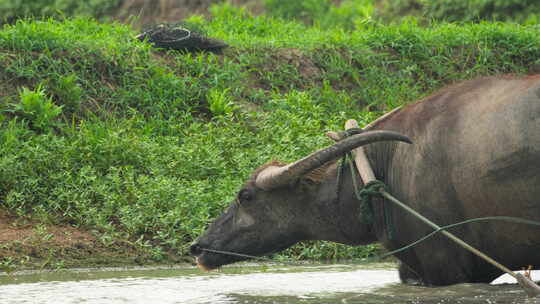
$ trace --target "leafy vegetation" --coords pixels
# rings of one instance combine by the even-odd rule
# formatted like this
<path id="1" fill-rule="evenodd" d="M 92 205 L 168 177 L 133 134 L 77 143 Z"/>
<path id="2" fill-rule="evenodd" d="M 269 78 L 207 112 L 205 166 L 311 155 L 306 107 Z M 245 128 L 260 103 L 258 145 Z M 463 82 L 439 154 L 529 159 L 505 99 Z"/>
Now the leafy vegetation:
<path id="1" fill-rule="evenodd" d="M 398 16 L 411 15 L 421 16 L 428 19 L 432 19 L 440 21 L 457 22 L 478 22 L 483 20 L 492 21 L 510 21 L 522 23 L 537 23 L 540 15 L 540 2 L 533 0 L 442 0 L 438 1 L 420 0 L 383 0 L 383 8 L 380 13 L 385 19 L 394 19 Z"/>
<path id="2" fill-rule="evenodd" d="M 47 97 L 41 85 L 38 85 L 34 91 L 26 89 L 24 86 L 20 92 L 20 102 L 15 104 L 12 111 L 14 112 L 27 121 L 30 127 L 39 131 L 47 131 L 54 124 L 54 120 L 62 111 L 62 107 L 54 105 L 52 98 Z"/>
<path id="3" fill-rule="evenodd" d="M 367 22 L 356 23 L 354 31 L 316 26 L 265 16 L 253 16 L 244 9 L 225 4 L 211 8 L 212 19 L 196 16 L 187 21 L 202 27 L 210 36 L 226 41 L 231 47 L 222 55 L 157 51 L 134 38 L 136 33 L 126 25 L 100 23 L 88 18 L 57 20 L 21 20 L 0 30 L 0 206 L 14 216 L 35 218 L 41 222 L 85 227 L 96 230 L 102 243 L 109 246 L 125 242 L 147 251 L 155 261 L 165 259 L 170 251 L 185 255 L 190 242 L 201 233 L 210 219 L 219 214 L 254 168 L 272 159 L 292 161 L 330 143 L 324 136 L 325 131 L 340 129 L 346 119 L 355 118 L 364 123 L 397 106 L 414 101 L 445 85 L 461 79 L 501 73 L 528 73 L 537 68 L 540 60 L 540 34 L 536 27 L 513 24 L 491 23 L 457 25 L 439 24 L 424 28 L 411 21 L 396 25 Z M 320 243 L 296 246 L 287 253 L 297 258 L 347 258 L 364 256 L 376 248 L 349 247 Z M 16 262 L 5 258 L 1 263 L 7 268 Z"/>
<path id="4" fill-rule="evenodd" d="M 259 0 L 258 11 L 262 9 L 268 16 L 290 20 L 296 20 L 306 24 L 328 29 L 342 29 L 351 30 L 366 23 L 377 22 L 396 22 L 413 16 L 427 25 L 431 20 L 457 22 L 502 21 L 532 24 L 537 23 L 540 15 L 540 2 L 533 0 L 442 0 L 438 1 L 420 0 L 302 0 L 291 1 L 271 0 Z M 102 20 L 113 18 L 117 20 L 128 20 L 132 23 L 146 24 L 153 18 L 166 18 L 155 22 L 164 21 L 179 22 L 174 15 L 169 16 L 164 12 L 172 10 L 188 11 L 192 8 L 199 9 L 220 1 L 204 0 L 193 3 L 187 0 L 170 0 L 157 2 L 150 0 L 94 0 L 86 1 L 64 0 L 35 0 L 31 1 L 11 0 L 2 0 L 0 4 L 0 22 L 14 23 L 17 19 L 30 17 L 45 18 L 50 17 L 61 18 L 77 16 L 87 16 Z M 233 2 L 239 4 L 254 4 L 252 0 L 240 0 Z M 129 12 L 139 14 L 136 18 L 129 18 Z"/>
<path id="5" fill-rule="evenodd" d="M 2 12 L 0 16 L 0 21 L 11 22 L 19 18 L 34 17 L 47 17 L 74 16 L 79 15 L 92 16 L 98 18 L 105 16 L 119 6 L 122 0 L 92 0 L 84 1 L 62 0 L 34 0 L 30 1 L 12 0 L 2 0 L 0 3 L 0 9 Z"/>
<path id="6" fill-rule="evenodd" d="M 295 19 L 303 22 L 309 25 L 315 25 L 324 28 L 335 28 L 354 29 L 355 25 L 364 23 L 370 21 L 374 8 L 373 0 L 349 0 L 341 1 L 340 5 L 335 5 L 331 0 L 313 0 L 291 1 L 269 0 L 264 0 L 265 7 L 270 16 L 286 19 Z"/>

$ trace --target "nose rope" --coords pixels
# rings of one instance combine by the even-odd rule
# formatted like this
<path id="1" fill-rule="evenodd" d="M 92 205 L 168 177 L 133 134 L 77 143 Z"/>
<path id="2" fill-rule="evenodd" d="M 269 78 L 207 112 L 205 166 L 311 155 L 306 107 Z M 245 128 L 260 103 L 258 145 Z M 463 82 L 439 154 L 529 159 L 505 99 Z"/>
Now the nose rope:
<path id="1" fill-rule="evenodd" d="M 494 216 L 490 217 L 476 218 L 440 227 L 428 234 L 413 242 L 395 250 L 378 255 L 362 258 L 361 262 L 355 262 L 355 264 L 366 264 L 381 261 L 386 258 L 397 253 L 404 251 L 421 243 L 443 231 L 459 226 L 476 222 L 487 221 L 503 221 L 529 225 L 540 226 L 540 222 L 515 217 L 503 216 Z M 214 253 L 241 257 L 263 261 L 293 265 L 295 263 L 288 261 L 283 261 L 265 257 L 261 257 L 238 253 L 198 247 L 199 250 Z"/>
<path id="2" fill-rule="evenodd" d="M 234 256 L 242 257 L 252 259 L 269 262 L 280 262 L 282 261 L 277 261 L 273 259 L 264 257 L 261 257 L 244 254 L 226 251 L 217 250 L 205 248 L 199 248 L 200 250 L 212 253 Z M 291 263 L 285 262 L 282 263 L 290 264 Z"/>

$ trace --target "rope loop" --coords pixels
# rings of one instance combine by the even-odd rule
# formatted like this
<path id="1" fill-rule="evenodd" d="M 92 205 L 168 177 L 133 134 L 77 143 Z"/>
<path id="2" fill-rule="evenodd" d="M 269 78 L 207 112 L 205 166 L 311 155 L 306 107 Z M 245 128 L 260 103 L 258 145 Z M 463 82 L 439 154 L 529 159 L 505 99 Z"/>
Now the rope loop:
<path id="1" fill-rule="evenodd" d="M 369 182 L 359 191 L 359 194 L 360 198 L 363 202 L 367 202 L 373 196 L 382 196 L 381 192 L 380 191 L 381 188 L 386 191 L 386 186 L 382 181 L 378 180 L 374 180 Z"/>
<path id="2" fill-rule="evenodd" d="M 386 189 L 386 185 L 381 181 L 377 180 L 372 181 L 367 183 L 357 194 L 357 198 L 360 202 L 360 210 L 359 219 L 362 223 L 367 224 L 374 224 L 374 212 L 373 207 L 371 201 L 372 197 L 377 196 L 381 197 L 380 188 Z M 359 186 L 354 186 L 357 188 Z"/>

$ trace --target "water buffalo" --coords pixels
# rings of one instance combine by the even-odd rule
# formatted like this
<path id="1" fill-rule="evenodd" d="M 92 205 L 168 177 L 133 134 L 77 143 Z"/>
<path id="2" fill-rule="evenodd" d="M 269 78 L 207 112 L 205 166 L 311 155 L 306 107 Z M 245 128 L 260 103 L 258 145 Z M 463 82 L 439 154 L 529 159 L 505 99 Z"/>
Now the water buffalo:
<path id="1" fill-rule="evenodd" d="M 431 232 L 431 228 L 383 199 L 373 204 L 374 220 L 371 224 L 359 221 L 360 206 L 354 195 L 351 174 L 343 174 L 338 188 L 338 167 L 336 159 L 357 146 L 363 145 L 377 179 L 385 182 L 390 193 L 441 226 L 473 218 L 492 216 L 511 216 L 540 221 L 540 75 L 523 77 L 506 76 L 481 78 L 463 82 L 441 90 L 417 103 L 411 104 L 377 121 L 365 132 L 348 138 L 289 165 L 273 161 L 258 168 L 240 190 L 231 206 L 209 226 L 208 230 L 192 245 L 191 251 L 202 268 L 211 269 L 244 259 L 205 250 L 221 250 L 253 255 L 261 255 L 282 250 L 302 240 L 325 240 L 351 245 L 363 245 L 379 241 L 388 250 L 399 248 Z M 401 263 L 399 271 L 402 281 L 415 281 L 428 285 L 445 285 L 463 282 L 490 282 L 502 272 L 440 235 L 396 255 Z M 529 265 L 540 265 L 540 231 L 535 227 L 505 222 L 494 221 L 467 224 L 451 229 L 453 233 L 513 270 Z M 393 237 L 389 237 L 383 213 L 392 211 L 391 224 L 395 229 Z M 408 140 L 396 133 L 404 135 L 414 141 L 412 145 L 400 143 Z"/>

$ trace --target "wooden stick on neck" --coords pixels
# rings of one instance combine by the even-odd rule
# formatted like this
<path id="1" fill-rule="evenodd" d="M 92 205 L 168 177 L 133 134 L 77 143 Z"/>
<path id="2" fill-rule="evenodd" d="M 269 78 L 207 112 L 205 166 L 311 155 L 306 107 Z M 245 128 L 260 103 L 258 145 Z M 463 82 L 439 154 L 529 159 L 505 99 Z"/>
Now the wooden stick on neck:
<path id="1" fill-rule="evenodd" d="M 352 152 L 358 170 L 364 184 L 366 184 L 371 181 L 375 180 L 375 176 L 367 158 L 365 151 L 363 147 L 358 147 L 360 148 L 353 149 Z M 357 121 L 353 119 L 351 119 L 345 122 L 345 128 L 347 130 L 353 128 L 359 128 Z"/>

